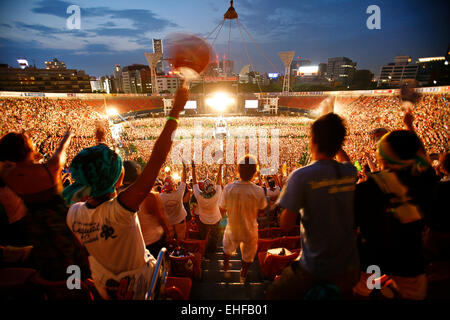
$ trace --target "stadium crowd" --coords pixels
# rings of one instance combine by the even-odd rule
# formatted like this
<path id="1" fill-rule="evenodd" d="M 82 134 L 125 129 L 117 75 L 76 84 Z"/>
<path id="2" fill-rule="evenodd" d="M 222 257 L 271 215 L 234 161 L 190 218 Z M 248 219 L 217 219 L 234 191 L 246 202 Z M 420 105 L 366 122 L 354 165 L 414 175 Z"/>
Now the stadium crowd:
<path id="1" fill-rule="evenodd" d="M 158 251 L 173 239 L 185 240 L 190 219 L 199 224 L 203 239 L 210 235 L 207 254 L 216 250 L 218 226 L 225 216 L 227 221 L 223 237 L 224 269 L 227 275 L 231 255 L 240 245 L 242 256 L 241 281 L 245 283 L 248 269 L 255 257 L 258 244 L 258 221 L 263 226 L 264 218 L 275 217 L 275 224 L 287 232 L 299 228 L 303 247 L 300 259 L 287 266 L 266 292 L 269 299 L 300 299 L 310 295 L 369 297 L 373 293 L 367 284 L 370 277 L 369 266 L 376 265 L 392 279 L 394 291 L 401 299 L 423 300 L 427 295 L 426 265 L 435 261 L 449 261 L 450 223 L 445 204 L 449 186 L 449 136 L 450 110 L 446 94 L 422 95 L 411 110 L 406 110 L 397 96 L 361 96 L 345 106 L 336 105 L 334 112 L 315 118 L 279 116 L 226 118 L 229 132 L 233 134 L 241 129 L 266 129 L 270 139 L 274 129 L 279 129 L 279 171 L 262 178 L 257 154 L 237 159 L 236 163 L 222 166 L 202 163 L 173 163 L 171 151 L 181 142 L 171 138 L 177 128 L 194 137 L 196 120 L 204 127 L 203 149 L 214 142 L 215 118 L 179 118 L 188 97 L 188 90 L 182 87 L 176 94 L 173 108 L 167 118 L 140 119 L 119 123 L 121 137 L 114 140 L 110 128 L 111 122 L 81 100 L 34 98 L 1 98 L 0 149 L 0 197 L 2 220 L 1 263 L 12 265 L 31 264 L 45 280 L 62 281 L 67 279 L 66 266 L 77 265 L 82 268 L 83 281 L 92 279 L 99 297 L 106 299 L 144 299 L 148 290 Z"/>

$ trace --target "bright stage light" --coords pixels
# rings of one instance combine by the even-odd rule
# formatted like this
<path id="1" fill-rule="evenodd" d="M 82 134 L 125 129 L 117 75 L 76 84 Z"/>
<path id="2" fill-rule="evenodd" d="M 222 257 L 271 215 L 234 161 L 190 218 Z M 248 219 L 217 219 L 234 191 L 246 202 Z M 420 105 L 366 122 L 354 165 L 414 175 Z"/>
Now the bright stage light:
<path id="1" fill-rule="evenodd" d="M 115 108 L 107 108 L 106 111 L 107 115 L 111 117 L 118 116 L 119 114 L 118 110 Z"/>
<path id="2" fill-rule="evenodd" d="M 176 181 L 179 181 L 180 180 L 180 176 L 178 172 L 175 172 L 172 177 L 174 177 L 172 178 Z"/>
<path id="3" fill-rule="evenodd" d="M 221 92 L 219 92 L 214 94 L 211 98 L 206 99 L 206 104 L 211 107 L 215 109 L 216 111 L 223 112 L 226 108 L 228 106 L 235 103 L 235 99 L 234 99 L 225 93 Z"/>
<path id="4" fill-rule="evenodd" d="M 170 167 L 166 166 L 164 170 L 166 173 L 170 172 Z"/>

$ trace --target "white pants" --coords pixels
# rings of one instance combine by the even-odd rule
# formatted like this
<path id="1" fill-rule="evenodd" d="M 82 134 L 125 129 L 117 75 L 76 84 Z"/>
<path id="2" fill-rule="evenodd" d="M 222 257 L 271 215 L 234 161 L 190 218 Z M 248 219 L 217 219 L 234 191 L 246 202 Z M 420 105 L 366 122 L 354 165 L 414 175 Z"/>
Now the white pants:
<path id="1" fill-rule="evenodd" d="M 249 241 L 240 241 L 233 239 L 229 232 L 225 232 L 223 239 L 223 250 L 224 254 L 231 255 L 235 252 L 238 246 L 240 246 L 241 253 L 242 259 L 245 262 L 252 263 L 256 254 L 257 250 L 258 242 L 258 237 L 253 238 Z"/>

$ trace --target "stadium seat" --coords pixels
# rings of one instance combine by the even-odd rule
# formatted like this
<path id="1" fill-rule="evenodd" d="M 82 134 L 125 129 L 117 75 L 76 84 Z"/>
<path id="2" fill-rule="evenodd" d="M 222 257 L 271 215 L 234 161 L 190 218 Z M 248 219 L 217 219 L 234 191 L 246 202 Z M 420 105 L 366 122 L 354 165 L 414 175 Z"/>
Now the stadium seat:
<path id="1" fill-rule="evenodd" d="M 300 226 L 296 226 L 296 227 L 292 229 L 292 230 L 287 233 L 285 233 L 285 236 L 299 236 L 300 234 Z"/>
<path id="2" fill-rule="evenodd" d="M 173 300 L 189 300 L 192 285 L 192 281 L 190 278 L 182 277 L 167 277 L 166 286 L 166 298 Z"/>
<path id="3" fill-rule="evenodd" d="M 272 238 L 282 237 L 284 235 L 284 231 L 279 227 L 269 228 L 269 237 Z"/>
<path id="4" fill-rule="evenodd" d="M 271 229 L 267 228 L 262 228 L 264 229 L 259 229 L 258 232 L 258 236 L 261 240 L 261 238 L 264 239 L 270 238 L 269 235 L 269 230 Z"/>
<path id="5" fill-rule="evenodd" d="M 201 278 L 201 259 L 200 252 L 192 255 L 186 256 L 181 257 L 169 256 L 170 263 L 169 274 L 170 277 L 187 277 L 193 279 L 193 278 L 197 279 Z"/>
<path id="6" fill-rule="evenodd" d="M 280 239 L 280 247 L 286 248 L 290 250 L 299 249 L 301 248 L 301 237 L 299 236 L 285 236 Z"/>
<path id="7" fill-rule="evenodd" d="M 30 281 L 33 276 L 37 274 L 37 270 L 29 268 L 4 268 L 0 270 L 0 297 L 2 297 L 2 301 L 9 300 L 14 300 L 24 298 L 30 298 L 30 294 L 33 293 L 33 287 Z"/>
<path id="8" fill-rule="evenodd" d="M 282 270 L 297 258 L 300 252 L 299 250 L 295 250 L 289 255 L 281 256 L 273 254 L 269 254 L 266 252 L 258 252 L 258 260 L 260 265 L 261 271 L 265 279 L 273 280 L 277 275 L 281 274 Z"/>
<path id="9" fill-rule="evenodd" d="M 83 281 L 81 281 L 81 290 L 77 289 L 68 289 L 67 285 L 67 281 L 49 281 L 41 277 L 36 273 L 30 280 L 36 287 L 39 291 L 43 293 L 45 300 L 58 300 L 67 301 L 90 300 L 94 300 L 94 297 L 90 290 L 89 286 Z"/>
<path id="10" fill-rule="evenodd" d="M 257 252 L 267 252 L 268 249 L 280 247 L 280 239 L 282 238 L 276 238 L 274 239 L 258 239 L 258 247 Z"/>
<path id="11" fill-rule="evenodd" d="M 204 256 L 206 248 L 208 237 L 204 240 L 191 239 L 187 239 L 179 241 L 179 243 L 188 251 L 194 253 L 200 253 L 202 258 Z"/>
<path id="12" fill-rule="evenodd" d="M 428 286 L 427 299 L 432 300 L 437 299 L 439 300 L 444 299 L 450 299 L 450 292 L 449 288 L 450 284 L 450 261 L 433 261 L 426 266 L 426 273 L 428 282 Z"/>
<path id="13" fill-rule="evenodd" d="M 196 222 L 194 217 L 193 219 L 192 219 L 186 223 L 186 238 L 189 239 L 200 239 L 200 235 L 197 223 Z"/>

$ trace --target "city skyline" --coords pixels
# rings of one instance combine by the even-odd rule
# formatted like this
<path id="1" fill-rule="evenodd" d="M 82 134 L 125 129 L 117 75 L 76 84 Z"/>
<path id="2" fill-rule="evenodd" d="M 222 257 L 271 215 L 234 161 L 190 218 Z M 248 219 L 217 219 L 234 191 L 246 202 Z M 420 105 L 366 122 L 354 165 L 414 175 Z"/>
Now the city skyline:
<path id="1" fill-rule="evenodd" d="M 430 1 L 425 8 L 421 1 L 357 1 L 345 0 L 295 1 L 237 0 L 233 4 L 239 15 L 239 20 L 256 40 L 257 46 L 246 35 L 245 39 L 249 50 L 251 62 L 247 56 L 237 26 L 232 22 L 230 34 L 227 21 L 214 46 L 216 53 L 222 58 L 228 51 L 228 37 L 230 36 L 230 59 L 235 62 L 235 73 L 245 64 L 253 64 L 255 70 L 263 72 L 283 72 L 283 66 L 277 55 L 278 51 L 295 51 L 295 57 L 311 60 L 313 64 L 327 62 L 328 58 L 346 56 L 357 63 L 357 69 L 368 69 L 378 77 L 381 66 L 393 61 L 395 55 L 408 55 L 413 57 L 413 63 L 418 57 L 442 55 L 446 52 L 449 39 L 448 21 L 449 3 L 438 0 Z M 164 39 L 172 32 L 189 32 L 205 37 L 223 20 L 223 15 L 229 6 L 229 1 L 210 1 L 168 2 L 131 0 L 124 4 L 101 1 L 76 1 L 26 0 L 18 7 L 11 3 L 1 3 L 0 44 L 0 62 L 17 68 L 16 58 L 24 58 L 41 69 L 45 62 L 55 57 L 65 62 L 68 68 L 80 69 L 92 76 L 112 75 L 115 63 L 124 66 L 141 63 L 146 64 L 144 52 L 152 52 L 152 38 Z M 381 11 L 381 30 L 368 30 L 366 20 L 371 15 L 366 13 L 367 6 L 377 4 Z M 81 9 L 81 29 L 69 30 L 65 24 L 69 15 L 66 9 L 71 5 L 78 5 Z M 263 48 L 264 55 L 258 48 Z M 265 54 L 271 61 L 265 59 Z"/>

